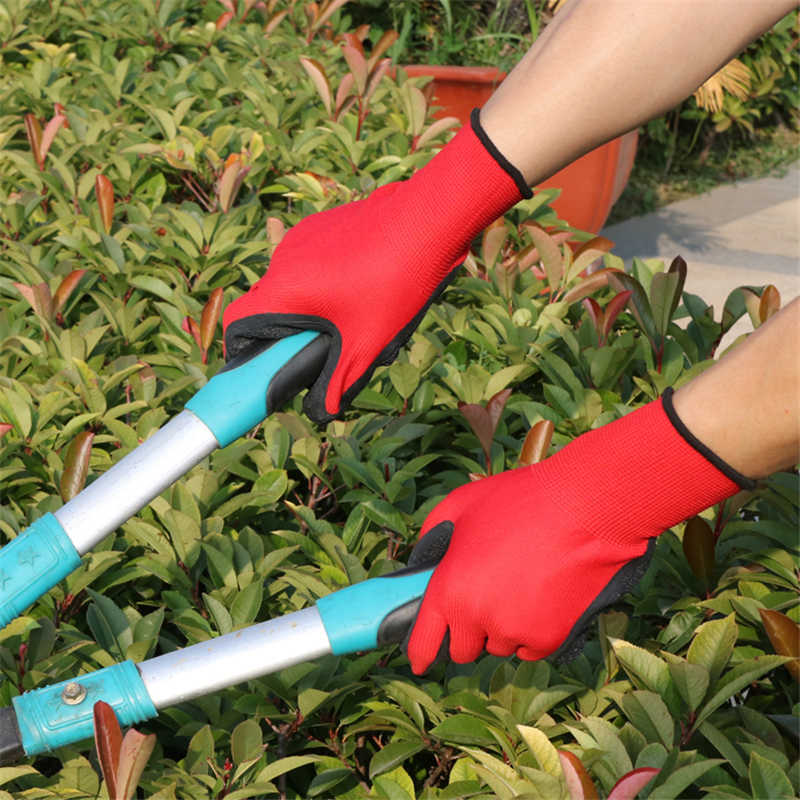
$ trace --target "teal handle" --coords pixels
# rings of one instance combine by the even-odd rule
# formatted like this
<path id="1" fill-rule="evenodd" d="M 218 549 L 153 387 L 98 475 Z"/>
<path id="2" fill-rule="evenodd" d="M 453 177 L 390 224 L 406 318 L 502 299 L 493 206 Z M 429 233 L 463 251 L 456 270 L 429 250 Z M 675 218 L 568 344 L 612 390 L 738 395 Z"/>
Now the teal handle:
<path id="1" fill-rule="evenodd" d="M 305 331 L 277 341 L 264 351 L 244 362 L 217 374 L 191 398 L 186 407 L 204 422 L 214 435 L 221 448 L 225 447 L 256 426 L 295 392 L 314 381 L 321 370 L 327 346 L 308 347 L 321 335 L 312 331 Z M 293 362 L 286 388 L 276 394 L 274 387 L 284 381 L 289 363 Z"/>
<path id="2" fill-rule="evenodd" d="M 102 700 L 113 708 L 122 727 L 127 726 L 155 717 L 157 713 L 135 664 L 130 660 L 70 680 L 25 693 L 12 699 L 23 747 L 27 757 L 54 750 L 62 746 L 90 738 L 93 734 L 93 709 L 95 702 Z"/>
<path id="3" fill-rule="evenodd" d="M 78 567 L 81 561 L 80 556 L 61 525 L 52 513 L 47 513 L 0 550 L 0 630 L 8 624 L 43 594 Z"/>
<path id="4" fill-rule="evenodd" d="M 403 570 L 393 575 L 370 579 L 345 588 L 319 599 L 316 605 L 330 641 L 332 652 L 337 655 L 376 648 L 380 644 L 402 641 L 414 621 L 433 569 L 411 572 Z"/>

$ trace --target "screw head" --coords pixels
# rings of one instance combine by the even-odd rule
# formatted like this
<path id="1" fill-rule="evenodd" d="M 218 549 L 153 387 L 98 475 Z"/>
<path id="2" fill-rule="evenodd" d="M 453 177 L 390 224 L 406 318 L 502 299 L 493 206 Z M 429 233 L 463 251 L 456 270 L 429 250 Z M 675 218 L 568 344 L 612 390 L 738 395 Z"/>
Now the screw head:
<path id="1" fill-rule="evenodd" d="M 79 683 L 75 682 L 69 682 L 63 689 L 61 695 L 62 700 L 65 704 L 72 705 L 80 704 L 87 697 L 87 691 L 85 687 Z"/>

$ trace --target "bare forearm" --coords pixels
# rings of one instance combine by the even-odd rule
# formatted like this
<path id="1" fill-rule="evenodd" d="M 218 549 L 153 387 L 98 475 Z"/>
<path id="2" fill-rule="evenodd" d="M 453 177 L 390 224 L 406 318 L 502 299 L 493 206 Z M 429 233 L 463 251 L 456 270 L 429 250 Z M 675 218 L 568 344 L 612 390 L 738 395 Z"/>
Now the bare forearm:
<path id="1" fill-rule="evenodd" d="M 798 463 L 800 443 L 800 361 L 798 354 L 800 339 L 800 299 L 796 299 L 750 336 L 747 341 L 730 351 L 714 366 L 676 392 L 674 402 L 676 412 L 691 432 L 720 457 L 744 475 L 753 478 L 760 478 Z"/>
<path id="2" fill-rule="evenodd" d="M 565 164 L 598 145 L 632 129 L 675 106 L 718 69 L 794 7 L 792 0 L 570 0 L 481 111 L 481 121 L 491 140 L 532 185 L 544 180 Z"/>

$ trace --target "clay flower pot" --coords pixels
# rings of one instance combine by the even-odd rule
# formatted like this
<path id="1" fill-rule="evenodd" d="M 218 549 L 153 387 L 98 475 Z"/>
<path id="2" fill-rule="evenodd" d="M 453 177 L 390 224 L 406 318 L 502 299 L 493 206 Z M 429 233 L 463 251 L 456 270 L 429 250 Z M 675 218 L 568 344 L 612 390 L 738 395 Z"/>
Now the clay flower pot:
<path id="1" fill-rule="evenodd" d="M 560 170 L 537 188 L 560 188 L 562 193 L 551 204 L 557 214 L 575 228 L 596 233 L 603 227 L 612 207 L 626 186 L 635 157 L 638 133 L 634 130 L 595 149 Z M 484 104 L 507 74 L 493 67 L 421 65 L 402 66 L 409 77 L 431 76 L 433 80 L 424 88 L 430 103 L 438 108 L 435 117 L 455 116 L 464 124 L 468 121 L 471 110 Z"/>

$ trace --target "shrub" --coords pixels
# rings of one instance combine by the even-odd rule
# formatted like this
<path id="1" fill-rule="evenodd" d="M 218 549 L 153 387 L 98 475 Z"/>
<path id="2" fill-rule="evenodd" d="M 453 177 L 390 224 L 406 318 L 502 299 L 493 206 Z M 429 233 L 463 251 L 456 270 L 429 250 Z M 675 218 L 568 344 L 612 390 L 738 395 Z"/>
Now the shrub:
<path id="1" fill-rule="evenodd" d="M 219 310 L 259 275 L 283 228 L 308 214 L 409 174 L 441 143 L 447 126 L 432 127 L 416 83 L 402 79 L 359 84 L 380 63 L 342 54 L 342 43 L 360 53 L 360 37 L 347 37 L 345 12 L 323 3 L 308 17 L 298 4 L 189 4 L 180 0 L 11 2 L 0 10 L 0 208 L 0 483 L 0 541 L 6 541 L 114 463 L 173 415 L 222 363 Z M 780 303 L 774 291 L 736 290 L 720 316 L 682 288 L 686 265 L 637 261 L 628 275 L 605 241 L 565 229 L 540 194 L 486 231 L 461 277 L 429 313 L 396 363 L 380 369 L 346 418 L 316 429 L 300 412 L 299 399 L 239 441 L 212 455 L 84 558 L 82 566 L 0 633 L 0 704 L 17 694 L 128 658 L 140 660 L 309 605 L 330 591 L 402 566 L 427 511 L 446 493 L 469 479 L 534 460 L 686 380 L 710 364 L 725 331 L 745 312 L 759 325 Z M 144 729 L 158 738 L 139 785 L 152 798 L 337 797 L 589 797 L 589 780 L 608 796 L 637 790 L 654 797 L 760 797 L 797 795 L 797 686 L 786 654 L 797 656 L 797 475 L 781 474 L 659 538 L 653 565 L 637 590 L 599 620 L 596 635 L 572 664 L 527 663 L 487 656 L 470 665 L 439 664 L 426 678 L 414 678 L 399 648 L 302 664 L 166 711 Z M 89 745 L 76 745 L 0 773 L 0 798 L 96 797 L 100 788 L 99 763 Z M 342 83 L 362 90 L 348 109 Z M 495 423 L 487 429 L 480 418 L 489 404 Z"/>

